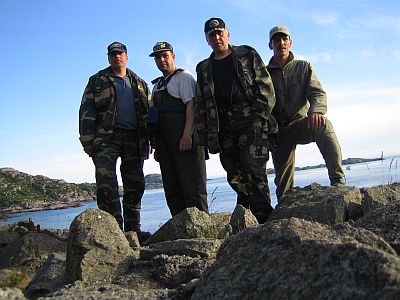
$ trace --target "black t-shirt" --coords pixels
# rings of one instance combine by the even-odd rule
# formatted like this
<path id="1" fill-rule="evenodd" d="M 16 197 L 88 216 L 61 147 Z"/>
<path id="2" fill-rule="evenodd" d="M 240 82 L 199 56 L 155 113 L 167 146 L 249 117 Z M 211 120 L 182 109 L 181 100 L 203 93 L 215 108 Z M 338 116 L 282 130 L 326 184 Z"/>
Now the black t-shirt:
<path id="1" fill-rule="evenodd" d="M 212 62 L 212 67 L 214 84 L 217 106 L 220 108 L 225 107 L 230 104 L 231 104 L 232 100 L 232 87 L 235 76 L 235 72 L 233 62 L 232 53 L 226 57 L 222 59 L 217 59 L 219 60 L 213 59 Z"/>
<path id="2" fill-rule="evenodd" d="M 232 53 L 224 58 L 219 60 L 213 59 L 212 62 L 213 77 L 216 100 L 219 110 L 223 110 L 227 108 L 233 104 L 245 101 L 247 102 L 247 99 L 241 88 L 239 83 L 236 77 L 235 70 Z"/>

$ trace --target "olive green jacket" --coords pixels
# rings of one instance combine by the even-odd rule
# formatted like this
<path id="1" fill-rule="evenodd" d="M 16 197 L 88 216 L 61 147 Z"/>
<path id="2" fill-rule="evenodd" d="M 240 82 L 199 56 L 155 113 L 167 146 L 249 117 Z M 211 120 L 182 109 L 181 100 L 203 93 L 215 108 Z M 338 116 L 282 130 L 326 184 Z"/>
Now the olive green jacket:
<path id="1" fill-rule="evenodd" d="M 91 76 L 85 89 L 79 111 L 79 127 L 80 141 L 83 147 L 92 144 L 95 148 L 100 144 L 107 141 L 112 135 L 116 118 L 117 104 L 116 85 L 115 80 L 112 75 L 112 69 L 108 67 Z M 138 139 L 141 159 L 147 159 L 149 156 L 149 142 L 146 132 L 146 124 L 149 107 L 148 102 L 150 98 L 150 93 L 146 82 L 128 68 L 127 73 L 133 89 L 134 100 L 136 111 Z"/>
<path id="2" fill-rule="evenodd" d="M 316 76 L 309 62 L 301 60 L 295 60 L 292 52 L 290 52 L 289 60 L 287 64 L 282 68 L 276 64 L 272 56 L 267 67 L 272 79 L 276 96 L 276 104 L 274 108 L 273 113 L 278 123 L 285 122 L 289 122 L 307 115 L 307 113 L 318 113 L 325 114 L 327 110 L 327 98 L 320 82 Z"/>
<path id="3" fill-rule="evenodd" d="M 228 45 L 232 51 L 234 65 L 238 81 L 250 104 L 251 103 L 256 114 L 260 117 L 265 134 L 265 139 L 269 134 L 277 133 L 277 124 L 271 113 L 275 103 L 275 95 L 271 78 L 261 58 L 255 49 L 247 45 L 237 46 Z M 208 148 L 211 153 L 216 153 L 220 151 L 218 140 L 219 125 L 218 112 L 215 97 L 215 93 L 212 72 L 212 61 L 214 54 L 213 52 L 210 57 L 200 62 L 196 67 L 197 77 L 197 84 L 195 108 L 195 112 L 196 126 L 199 134 L 200 144 Z"/>

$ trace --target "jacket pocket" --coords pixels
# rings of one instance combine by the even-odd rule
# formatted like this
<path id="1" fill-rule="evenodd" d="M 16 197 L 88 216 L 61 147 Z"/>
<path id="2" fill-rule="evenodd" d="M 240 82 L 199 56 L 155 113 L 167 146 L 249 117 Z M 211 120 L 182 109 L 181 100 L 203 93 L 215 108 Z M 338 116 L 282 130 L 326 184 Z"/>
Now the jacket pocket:
<path id="1" fill-rule="evenodd" d="M 95 95 L 94 101 L 96 109 L 100 109 L 99 110 L 103 109 L 109 104 L 110 94 L 107 90 L 102 87 L 96 87 L 95 90 L 94 97 Z"/>

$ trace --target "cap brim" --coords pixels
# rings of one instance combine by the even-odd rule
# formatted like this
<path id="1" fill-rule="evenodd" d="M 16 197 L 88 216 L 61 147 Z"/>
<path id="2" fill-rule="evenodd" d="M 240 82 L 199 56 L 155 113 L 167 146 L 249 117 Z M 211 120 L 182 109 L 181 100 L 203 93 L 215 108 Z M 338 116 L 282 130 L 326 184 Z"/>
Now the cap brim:
<path id="1" fill-rule="evenodd" d="M 162 52 L 165 51 L 169 51 L 173 52 L 169 49 L 160 49 L 162 50 L 155 51 L 150 54 L 149 57 L 154 57 L 156 53 Z"/>
<path id="2" fill-rule="evenodd" d="M 286 32 L 282 31 L 278 31 L 274 33 L 270 36 L 270 41 L 275 35 L 279 34 L 283 34 L 287 36 L 291 36 Z"/>
<path id="3" fill-rule="evenodd" d="M 224 28 L 214 28 L 210 30 L 205 33 L 208 34 L 210 33 L 218 30 L 219 31 L 223 31 L 226 29 Z"/>
<path id="4" fill-rule="evenodd" d="M 107 54 L 109 54 L 113 52 L 118 52 L 122 53 L 123 52 L 127 52 L 124 50 L 112 49 L 114 50 L 110 50 Z"/>

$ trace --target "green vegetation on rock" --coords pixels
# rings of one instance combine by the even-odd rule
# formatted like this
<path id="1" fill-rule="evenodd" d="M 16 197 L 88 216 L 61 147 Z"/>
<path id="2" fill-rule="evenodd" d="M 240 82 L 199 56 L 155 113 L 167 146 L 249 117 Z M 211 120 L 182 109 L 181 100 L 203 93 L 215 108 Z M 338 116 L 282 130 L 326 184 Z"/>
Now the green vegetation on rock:
<path id="1" fill-rule="evenodd" d="M 33 176 L 16 170 L 11 168 L 0 168 L 0 208 L 6 208 L 15 205 L 19 205 L 25 202 L 37 202 L 35 201 L 48 202 L 83 201 L 93 200 L 95 193 L 95 184 L 91 183 L 82 183 L 80 184 L 68 183 L 63 180 L 50 179 L 41 175 Z"/>

